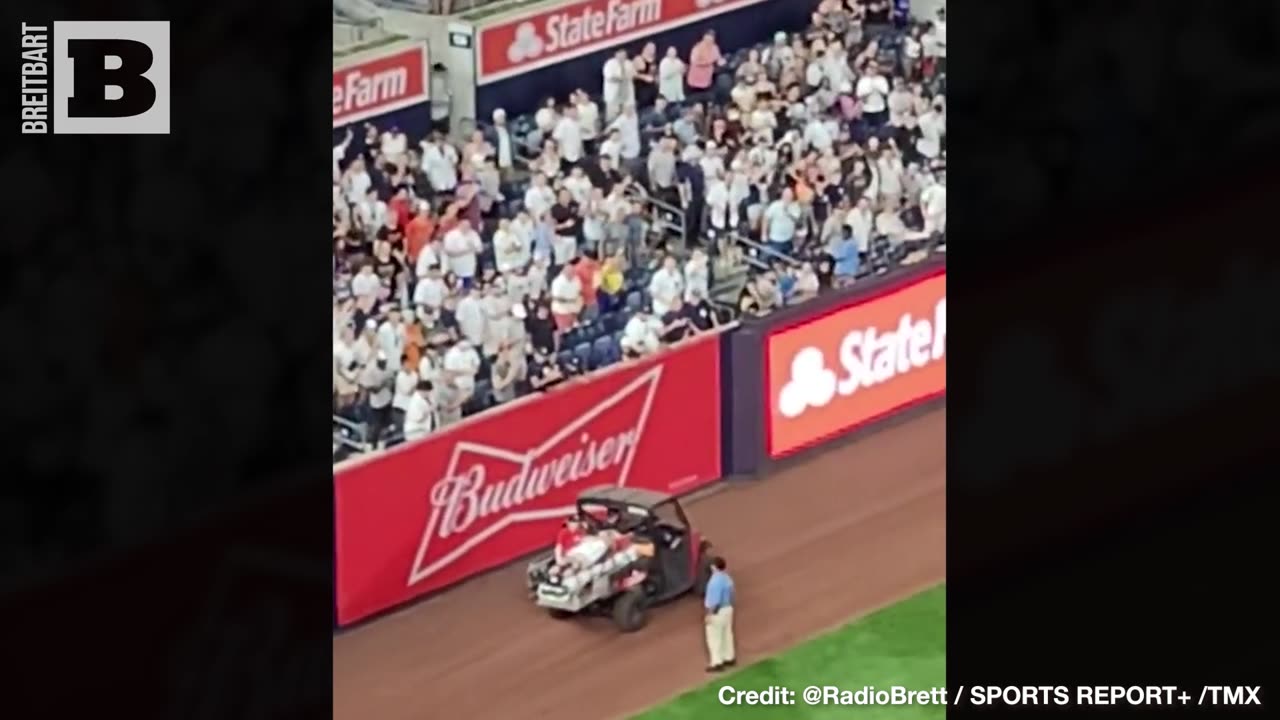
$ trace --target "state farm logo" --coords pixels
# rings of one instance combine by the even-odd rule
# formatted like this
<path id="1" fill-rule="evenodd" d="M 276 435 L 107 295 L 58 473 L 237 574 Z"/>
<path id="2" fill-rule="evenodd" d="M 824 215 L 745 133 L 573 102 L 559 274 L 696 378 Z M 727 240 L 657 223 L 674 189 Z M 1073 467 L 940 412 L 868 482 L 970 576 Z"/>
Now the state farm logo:
<path id="1" fill-rule="evenodd" d="M 532 22 L 523 22 L 517 27 L 514 39 L 507 52 L 508 59 L 513 63 L 518 63 L 528 60 L 535 59 L 543 53 L 544 42 Z"/>
<path id="2" fill-rule="evenodd" d="M 333 78 L 333 114 L 335 127 L 427 100 L 428 96 L 427 56 L 425 46 L 418 46 L 379 58 L 372 59 L 335 70 Z"/>
<path id="3" fill-rule="evenodd" d="M 513 524 L 560 518 L 572 510 L 578 489 L 604 484 L 625 486 L 658 388 L 664 366 L 657 364 L 590 408 L 535 447 L 519 450 L 468 442 L 456 443 L 445 475 L 427 493 L 430 511 L 407 582 L 409 588 L 438 572 Z"/>
<path id="4" fill-rule="evenodd" d="M 519 23 L 515 28 L 513 38 L 507 49 L 506 58 L 512 65 L 534 60 L 542 56 L 576 48 L 623 35 L 660 21 L 663 16 L 663 0 L 611 0 L 602 3 L 597 0 L 571 10 L 550 13 L 544 16 Z M 715 4 L 725 0 L 710 0 Z"/>
<path id="5" fill-rule="evenodd" d="M 811 408 L 823 408 L 837 396 L 852 396 L 861 389 L 874 387 L 941 360 L 945 357 L 946 301 L 945 297 L 937 302 L 932 318 L 916 318 L 910 312 L 900 315 L 896 328 L 885 331 L 873 325 L 852 330 L 843 336 L 836 351 L 840 373 L 827 367 L 827 358 L 821 349 L 811 346 L 798 350 L 791 361 L 789 379 L 781 389 L 777 399 L 778 412 L 785 418 L 792 419 L 799 417 Z"/>

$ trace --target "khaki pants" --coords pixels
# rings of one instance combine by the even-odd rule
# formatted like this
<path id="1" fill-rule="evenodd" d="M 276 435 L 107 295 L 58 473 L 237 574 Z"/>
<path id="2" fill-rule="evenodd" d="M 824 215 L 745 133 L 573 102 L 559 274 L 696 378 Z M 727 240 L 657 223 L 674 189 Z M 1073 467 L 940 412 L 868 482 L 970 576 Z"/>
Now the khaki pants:
<path id="1" fill-rule="evenodd" d="M 733 630 L 733 607 L 724 607 L 713 614 L 705 617 L 705 637 L 710 659 L 710 666 L 718 666 L 736 659 Z"/>

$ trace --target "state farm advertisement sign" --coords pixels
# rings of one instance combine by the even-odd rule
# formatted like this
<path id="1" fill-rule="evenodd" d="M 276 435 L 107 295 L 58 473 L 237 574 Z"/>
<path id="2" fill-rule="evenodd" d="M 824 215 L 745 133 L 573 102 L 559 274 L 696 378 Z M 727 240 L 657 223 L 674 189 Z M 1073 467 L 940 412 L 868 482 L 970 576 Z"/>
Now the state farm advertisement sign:
<path id="1" fill-rule="evenodd" d="M 639 363 L 586 379 L 369 460 L 335 472 L 337 622 L 344 626 L 433 590 L 437 590 L 550 545 L 557 528 L 582 490 L 603 484 L 636 487 L 676 494 L 688 492 L 719 478 L 721 457 L 718 336 L 707 336 Z"/>
<path id="2" fill-rule="evenodd" d="M 766 340 L 766 393 L 769 416 L 766 433 L 770 458 L 782 457 L 919 403 L 946 394 L 946 277 L 944 268 L 925 276 L 914 278 L 795 325 L 774 330 Z"/>
<path id="3" fill-rule="evenodd" d="M 404 108 L 428 100 L 430 79 L 427 47 L 424 43 L 410 47 L 362 56 L 358 59 L 335 69 L 333 75 L 333 126 L 338 127 Z"/>
<path id="4" fill-rule="evenodd" d="M 485 84 L 565 59 L 635 40 L 646 39 L 667 29 L 761 2 L 766 0 L 577 0 L 556 7 L 499 20 L 479 30 L 479 55 L 478 84 Z M 681 55 L 687 59 L 688 48 L 681 48 Z"/>

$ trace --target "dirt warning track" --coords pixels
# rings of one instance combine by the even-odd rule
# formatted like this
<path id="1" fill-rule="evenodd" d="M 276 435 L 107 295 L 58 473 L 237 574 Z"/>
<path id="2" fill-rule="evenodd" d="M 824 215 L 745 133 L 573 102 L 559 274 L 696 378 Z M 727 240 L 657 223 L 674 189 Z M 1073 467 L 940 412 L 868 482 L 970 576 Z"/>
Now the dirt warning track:
<path id="1" fill-rule="evenodd" d="M 523 563 L 473 580 L 403 611 L 334 637 L 334 720 L 421 720 L 431 718 L 598 720 L 629 715 L 706 681 L 700 603 L 688 598 L 652 610 L 649 625 L 636 634 L 620 635 L 605 618 L 554 621 L 526 600 Z M 688 504 L 687 511 L 729 562 L 738 590 L 735 619 L 740 665 L 771 655 L 833 626 L 945 579 L 945 407 L 830 449 L 762 479 L 737 484 Z"/>

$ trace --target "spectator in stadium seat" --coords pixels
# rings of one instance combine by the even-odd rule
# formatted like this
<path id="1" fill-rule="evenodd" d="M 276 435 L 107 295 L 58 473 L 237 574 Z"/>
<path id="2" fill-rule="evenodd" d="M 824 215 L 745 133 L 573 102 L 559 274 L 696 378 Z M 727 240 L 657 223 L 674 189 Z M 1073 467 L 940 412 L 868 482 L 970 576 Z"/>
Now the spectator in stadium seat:
<path id="1" fill-rule="evenodd" d="M 794 280 L 787 301 L 788 305 L 801 303 L 817 296 L 819 289 L 818 279 L 812 262 L 803 262 L 794 272 Z"/>
<path id="2" fill-rule="evenodd" d="M 555 193 L 548 183 L 547 178 L 540 173 L 535 173 L 531 178 L 530 184 L 524 195 L 524 206 L 527 210 L 531 218 L 537 218 L 546 214 L 555 202 Z"/>
<path id="3" fill-rule="evenodd" d="M 693 250 L 684 267 L 683 279 L 685 302 L 695 302 L 695 298 L 706 298 L 709 294 L 709 258 L 704 250 L 698 248 Z"/>
<path id="4" fill-rule="evenodd" d="M 558 350 L 558 339 L 554 320 L 548 304 L 544 302 L 531 302 L 525 320 L 525 328 L 531 345 L 534 349 L 547 355 L 553 355 Z"/>
<path id="5" fill-rule="evenodd" d="M 657 78 L 658 65 L 657 48 L 653 42 L 647 42 L 642 48 L 640 53 L 631 60 L 633 79 L 633 101 L 638 107 L 645 108 L 652 106 L 658 97 Z"/>
<path id="6" fill-rule="evenodd" d="M 552 132 L 552 137 L 555 141 L 559 150 L 562 172 L 582 161 L 584 150 L 581 124 L 579 120 L 576 106 L 568 104 Z"/>
<path id="7" fill-rule="evenodd" d="M 620 346 L 627 358 L 636 358 L 651 354 L 661 348 L 661 336 L 663 329 L 661 320 L 643 307 L 635 313 L 628 321 L 624 328 L 620 342 Z"/>
<path id="8" fill-rule="evenodd" d="M 351 293 L 358 300 L 369 298 L 376 298 L 382 288 L 381 281 L 374 271 L 374 263 L 369 260 L 361 264 L 357 273 L 351 280 Z"/>
<path id="9" fill-rule="evenodd" d="M 391 428 L 402 433 L 405 423 L 405 419 L 420 380 L 416 364 L 408 353 L 402 356 L 400 366 L 394 378 L 393 385 L 393 396 L 391 406 Z"/>
<path id="10" fill-rule="evenodd" d="M 566 265 L 577 255 L 579 240 L 582 233 L 582 221 L 579 204 L 574 200 L 571 192 L 567 189 L 561 189 L 557 194 L 556 203 L 550 208 L 550 214 L 555 230 L 551 246 L 553 262 L 556 266 Z"/>
<path id="11" fill-rule="evenodd" d="M 718 326 L 719 322 L 716 312 L 701 289 L 693 288 L 688 296 L 688 302 L 682 308 L 689 328 L 695 332 L 703 332 Z"/>
<path id="12" fill-rule="evenodd" d="M 770 204 L 764 214 L 763 220 L 764 224 L 763 238 L 774 251 L 787 255 L 791 253 L 798 225 L 802 216 L 802 209 L 791 188 L 787 187 L 782 193 L 779 199 Z"/>
<path id="13" fill-rule="evenodd" d="M 583 306 L 583 296 L 581 283 L 572 264 L 564 263 L 551 285 L 551 311 L 557 332 L 563 332 L 574 325 Z"/>
<path id="14" fill-rule="evenodd" d="M 687 69 L 685 63 L 680 59 L 678 48 L 669 46 L 658 67 L 659 94 L 671 103 L 681 103 L 685 100 L 684 77 Z"/>
<path id="15" fill-rule="evenodd" d="M 505 274 L 527 265 L 531 257 L 531 238 L 517 233 L 512 226 L 512 221 L 506 218 L 500 218 L 491 240 L 494 252 L 495 265 L 498 272 Z"/>
<path id="16" fill-rule="evenodd" d="M 487 359 L 497 355 L 500 348 L 512 339 L 511 301 L 507 294 L 504 277 L 496 277 L 493 282 L 485 287 L 481 303 L 485 319 L 484 339 L 482 345 L 482 353 Z"/>
<path id="17" fill-rule="evenodd" d="M 421 200 L 414 205 L 412 215 L 405 227 L 404 237 L 406 262 L 415 266 L 421 251 L 431 240 L 435 230 L 435 224 L 429 201 Z"/>
<path id="18" fill-rule="evenodd" d="M 527 371 L 527 380 L 531 389 L 535 391 L 542 391 L 554 386 L 566 378 L 549 352 L 535 346 L 529 356 Z"/>
<path id="19" fill-rule="evenodd" d="M 438 193 L 446 193 L 451 192 L 456 188 L 458 181 L 457 167 L 460 159 L 459 153 L 451 144 L 447 143 L 442 135 L 434 132 L 429 138 L 422 141 L 422 163 L 432 190 Z"/>
<path id="20" fill-rule="evenodd" d="M 523 349 L 515 346 L 511 343 L 505 343 L 499 350 L 491 369 L 492 394 L 494 403 L 507 402 L 515 398 L 518 385 L 526 380 L 527 365 Z"/>
<path id="21" fill-rule="evenodd" d="M 630 168 L 634 166 L 634 161 L 641 156 L 643 147 L 638 118 L 634 104 L 628 103 L 623 106 L 621 113 L 612 121 L 610 128 L 618 131 L 618 138 L 620 142 L 619 155 L 624 166 Z"/>
<path id="22" fill-rule="evenodd" d="M 405 340 L 404 336 L 405 326 L 399 305 L 389 304 L 385 311 L 384 318 L 377 331 L 378 343 L 378 350 L 388 358 L 400 358 L 404 351 Z"/>
<path id="23" fill-rule="evenodd" d="M 416 307 L 438 311 L 443 305 L 449 291 L 444 281 L 442 268 L 437 264 L 431 264 L 425 270 L 425 274 L 420 277 L 415 287 L 413 295 L 413 302 Z"/>
<path id="24" fill-rule="evenodd" d="M 507 179 L 514 169 L 514 161 L 517 154 L 516 146 L 507 122 L 507 115 L 505 110 L 497 107 L 492 114 L 493 125 L 488 129 L 488 141 L 494 150 L 494 159 L 503 179 Z"/>
<path id="25" fill-rule="evenodd" d="M 587 250 L 573 260 L 574 271 L 579 280 L 583 302 L 582 318 L 593 321 L 599 314 L 598 299 L 599 286 L 601 278 L 601 267 L 594 250 Z"/>
<path id="26" fill-rule="evenodd" d="M 431 381 L 422 379 L 417 385 L 406 406 L 402 432 L 407 441 L 421 439 L 431 433 L 436 427 L 436 415 L 434 400 L 438 395 Z"/>
<path id="27" fill-rule="evenodd" d="M 941 155 L 943 139 L 946 133 L 945 120 L 945 103 L 943 98 L 939 96 L 934 98 L 927 111 L 919 116 L 916 123 L 919 137 L 915 145 L 917 152 L 925 158 L 932 161 Z"/>
<path id="28" fill-rule="evenodd" d="M 594 187 L 583 166 L 579 164 L 570 168 L 568 175 L 561 180 L 561 184 L 564 189 L 570 192 L 573 200 L 581 206 L 586 204 L 591 200 L 592 191 Z"/>
<path id="29" fill-rule="evenodd" d="M 605 121 L 611 123 L 621 112 L 624 105 L 633 102 L 633 69 L 625 49 L 619 48 L 605 63 L 602 69 L 603 83 L 602 95 L 605 105 Z"/>
<path id="30" fill-rule="evenodd" d="M 464 288 L 473 287 L 478 267 L 478 254 L 484 250 L 483 242 L 469 220 L 461 219 L 457 226 L 445 234 L 442 243 L 449 271 L 455 274 Z"/>
<path id="31" fill-rule="evenodd" d="M 677 189 L 675 143 L 674 138 L 662 138 L 656 142 L 654 147 L 650 153 L 647 162 L 649 188 L 654 197 L 668 204 L 679 205 L 679 197 Z"/>
<path id="32" fill-rule="evenodd" d="M 677 299 L 660 318 L 661 325 L 660 338 L 664 344 L 672 344 L 684 339 L 693 333 L 689 318 L 682 301 Z"/>
<path id="33" fill-rule="evenodd" d="M 601 314 L 610 313 L 621 307 L 623 302 L 623 292 L 625 284 L 625 263 L 622 252 L 620 251 L 606 257 L 601 264 L 599 285 L 597 299 Z"/>
<path id="34" fill-rule="evenodd" d="M 652 301 L 654 315 L 660 317 L 665 316 L 672 307 L 677 305 L 684 289 L 684 278 L 677 265 L 676 257 L 669 255 L 663 259 L 661 267 L 653 273 L 648 288 Z"/>
<path id="35" fill-rule="evenodd" d="M 578 89 L 569 96 L 569 103 L 576 108 L 580 132 L 586 154 L 594 154 L 599 137 L 600 127 L 601 126 L 598 106 L 584 90 Z"/>
<path id="36" fill-rule="evenodd" d="M 863 251 L 860 249 L 858 241 L 855 237 L 853 228 L 846 224 L 841 227 L 841 234 L 827 246 L 827 252 L 833 260 L 832 274 L 838 287 L 853 281 L 857 275 L 860 265 L 860 256 Z"/>
<path id="37" fill-rule="evenodd" d="M 708 91 L 713 87 L 715 69 L 724 65 L 725 61 L 716 42 L 714 31 L 708 30 L 702 37 L 696 45 L 691 49 L 687 79 L 688 87 L 695 93 Z"/>
<path id="38" fill-rule="evenodd" d="M 372 443 L 377 443 L 381 438 L 384 431 L 390 426 L 395 372 L 389 368 L 387 356 L 379 350 L 372 360 L 364 365 L 359 376 L 359 384 L 365 395 L 366 410 L 363 419 L 368 428 L 368 440 Z"/>
<path id="39" fill-rule="evenodd" d="M 888 81 L 880 72 L 878 63 L 871 61 L 867 64 L 864 74 L 857 80 L 856 95 L 862 106 L 864 120 L 873 128 L 878 128 L 886 124 L 888 120 L 887 98 L 890 92 L 890 87 Z"/>
<path id="40" fill-rule="evenodd" d="M 481 293 L 476 285 L 468 288 L 463 288 L 461 296 L 457 298 L 456 302 L 453 308 L 453 314 L 457 321 L 461 336 L 467 340 L 473 345 L 478 346 L 482 343 L 485 335 L 485 315 L 481 301 Z"/>
<path id="41" fill-rule="evenodd" d="M 870 200 L 864 196 L 857 198 L 856 206 L 846 214 L 845 225 L 849 230 L 859 252 L 864 254 L 868 251 L 872 234 L 874 230 L 875 217 L 871 210 Z"/>
<path id="42" fill-rule="evenodd" d="M 460 339 L 447 350 L 443 357 L 441 378 L 450 380 L 442 384 L 455 388 L 461 393 L 463 403 L 469 397 L 474 387 L 475 381 L 481 366 L 481 359 L 479 353 L 470 341 L 465 337 Z"/>

